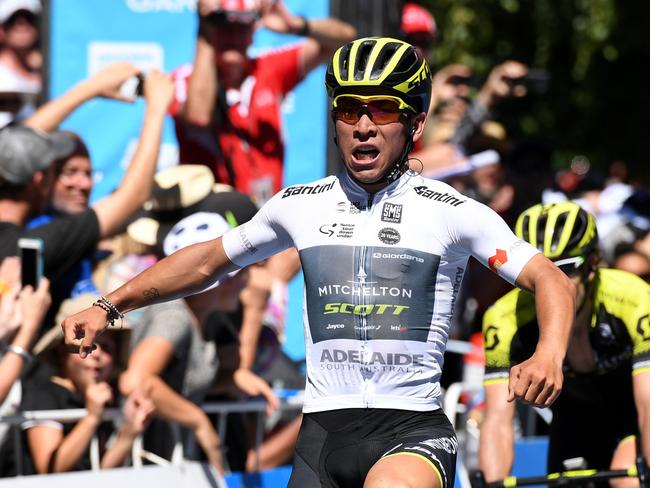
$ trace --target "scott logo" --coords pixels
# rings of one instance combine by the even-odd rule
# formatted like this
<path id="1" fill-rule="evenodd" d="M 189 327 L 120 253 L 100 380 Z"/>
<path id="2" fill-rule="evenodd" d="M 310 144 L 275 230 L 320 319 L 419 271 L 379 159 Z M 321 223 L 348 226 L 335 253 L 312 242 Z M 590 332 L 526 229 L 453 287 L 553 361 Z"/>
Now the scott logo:
<path id="1" fill-rule="evenodd" d="M 501 249 L 497 249 L 495 255 L 491 256 L 488 260 L 489 267 L 493 272 L 497 272 L 498 269 L 508 261 L 508 259 L 506 251 Z"/>
<path id="2" fill-rule="evenodd" d="M 325 309 L 324 314 L 332 314 L 334 313 L 349 314 L 361 316 L 366 316 L 373 313 L 377 315 L 400 315 L 405 310 L 409 310 L 409 306 L 389 304 L 374 304 L 356 305 L 352 303 L 344 303 L 338 302 L 336 303 L 329 303 L 325 304 Z"/>

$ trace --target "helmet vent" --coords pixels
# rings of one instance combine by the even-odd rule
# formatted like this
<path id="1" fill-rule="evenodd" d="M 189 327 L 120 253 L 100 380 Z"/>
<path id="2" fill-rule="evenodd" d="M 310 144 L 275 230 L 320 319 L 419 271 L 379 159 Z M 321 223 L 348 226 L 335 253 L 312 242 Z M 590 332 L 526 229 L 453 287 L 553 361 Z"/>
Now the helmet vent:
<path id="1" fill-rule="evenodd" d="M 356 60 L 354 72 L 354 80 L 359 81 L 363 80 L 364 76 L 367 66 L 370 55 L 376 43 L 373 39 L 372 41 L 368 41 L 361 44 L 356 54 Z"/>
<path id="2" fill-rule="evenodd" d="M 401 45 L 398 43 L 392 42 L 384 45 L 381 49 L 377 57 L 377 58 L 373 64 L 373 68 L 370 77 L 371 80 L 375 80 L 380 78 L 385 72 L 386 67 L 393 57 Z"/>
<path id="3" fill-rule="evenodd" d="M 414 50 L 406 53 L 400 60 L 400 61 L 395 69 L 396 73 L 397 72 L 405 73 L 410 71 L 409 70 L 412 66 L 416 65 L 418 60 Z"/>
<path id="4" fill-rule="evenodd" d="M 349 74 L 348 69 L 349 71 L 349 61 L 351 46 L 347 45 L 342 47 L 340 52 L 339 63 L 339 67 L 340 75 L 342 79 L 348 79 Z"/>
<path id="5" fill-rule="evenodd" d="M 561 213 L 558 217 L 556 224 L 553 230 L 553 234 L 551 244 L 551 250 L 557 251 L 559 244 L 566 222 L 568 214 L 566 213 Z"/>

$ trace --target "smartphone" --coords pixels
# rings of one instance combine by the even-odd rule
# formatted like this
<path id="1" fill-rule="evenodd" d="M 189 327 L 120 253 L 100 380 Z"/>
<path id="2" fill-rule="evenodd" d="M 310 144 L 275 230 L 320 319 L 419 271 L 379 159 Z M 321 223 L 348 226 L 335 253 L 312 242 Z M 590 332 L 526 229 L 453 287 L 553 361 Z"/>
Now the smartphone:
<path id="1" fill-rule="evenodd" d="M 133 76 L 128 79 L 121 85 L 120 90 L 120 94 L 129 99 L 134 100 L 138 97 L 142 97 L 144 94 L 144 75 L 141 73 Z"/>
<path id="2" fill-rule="evenodd" d="M 42 239 L 38 238 L 19 238 L 18 243 L 19 253 L 21 265 L 21 282 L 23 287 L 29 285 L 36 289 L 43 275 L 43 254 L 44 244 Z"/>

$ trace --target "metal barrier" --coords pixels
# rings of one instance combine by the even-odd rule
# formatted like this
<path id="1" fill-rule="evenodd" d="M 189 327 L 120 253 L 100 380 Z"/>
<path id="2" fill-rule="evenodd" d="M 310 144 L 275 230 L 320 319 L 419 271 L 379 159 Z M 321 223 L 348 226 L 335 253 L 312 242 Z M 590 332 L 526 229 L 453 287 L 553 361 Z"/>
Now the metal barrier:
<path id="1" fill-rule="evenodd" d="M 253 400 L 211 403 L 202 404 L 202 408 L 206 413 L 218 415 L 217 431 L 223 439 L 227 433 L 226 415 L 233 413 L 256 413 L 256 467 L 259 468 L 259 449 L 263 439 L 264 430 L 263 416 L 267 404 L 264 400 L 258 399 Z M 64 423 L 77 421 L 87 415 L 86 409 L 68 409 L 64 410 L 49 410 L 27 411 L 17 415 L 7 416 L 0 416 L 0 423 L 6 423 L 12 425 L 13 445 L 14 449 L 17 454 L 21 453 L 23 448 L 20 426 L 23 422 L 31 420 L 52 420 Z M 141 436 L 136 440 L 132 448 L 133 467 L 141 467 L 143 459 L 161 466 L 180 466 L 184 460 L 184 453 L 179 429 L 175 429 L 174 447 L 171 459 L 167 460 L 143 449 Z M 302 394 L 282 397 L 278 411 L 289 411 L 302 410 Z M 99 442 L 95 434 L 91 440 L 90 451 L 91 469 L 97 472 L 100 468 Z M 103 420 L 120 420 L 122 415 L 119 408 L 104 409 Z M 21 455 L 16 455 L 16 470 L 19 475 L 25 474 Z"/>

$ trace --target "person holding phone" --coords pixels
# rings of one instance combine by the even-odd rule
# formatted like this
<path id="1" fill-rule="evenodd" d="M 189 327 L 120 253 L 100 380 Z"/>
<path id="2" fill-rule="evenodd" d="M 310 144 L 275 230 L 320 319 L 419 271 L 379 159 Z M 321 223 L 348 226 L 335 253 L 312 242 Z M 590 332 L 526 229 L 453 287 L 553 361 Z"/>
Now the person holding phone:
<path id="1" fill-rule="evenodd" d="M 20 283 L 21 269 L 20 260 L 16 257 L 11 257 L 3 260 L 0 266 L 0 416 L 12 415 L 18 412 L 22 395 L 22 391 L 18 381 L 25 367 L 33 360 L 29 351 L 36 338 L 40 324 L 50 304 L 49 282 L 48 278 L 42 278 L 35 289 L 32 285 L 24 286 Z M 9 430 L 9 424 L 0 424 L 0 444 Z"/>
<path id="2" fill-rule="evenodd" d="M 65 273 L 96 248 L 99 240 L 119 232 L 130 216 L 140 209 L 152 190 L 164 119 L 173 94 L 173 84 L 169 76 L 154 70 L 148 72 L 145 81 L 145 116 L 137 149 L 120 185 L 115 191 L 89 207 L 88 198 L 92 182 L 90 178 L 91 166 L 88 152 L 80 138 L 55 129 L 70 113 L 86 101 L 99 97 L 130 101 L 119 91 L 124 82 L 139 73 L 138 68 L 127 63 L 116 63 L 108 66 L 87 80 L 81 82 L 58 98 L 46 103 L 21 126 L 13 126 L 0 130 L 0 259 L 18 254 L 17 242 L 19 238 L 39 238 L 43 240 L 44 275 L 58 284 L 51 288 L 56 292 L 53 298 L 53 311 L 70 294 L 72 287 L 63 281 Z M 30 218 L 43 214 L 51 208 L 53 191 L 62 186 L 71 190 L 53 205 L 59 205 L 60 212 L 52 211 L 50 223 L 27 230 L 26 225 Z"/>

